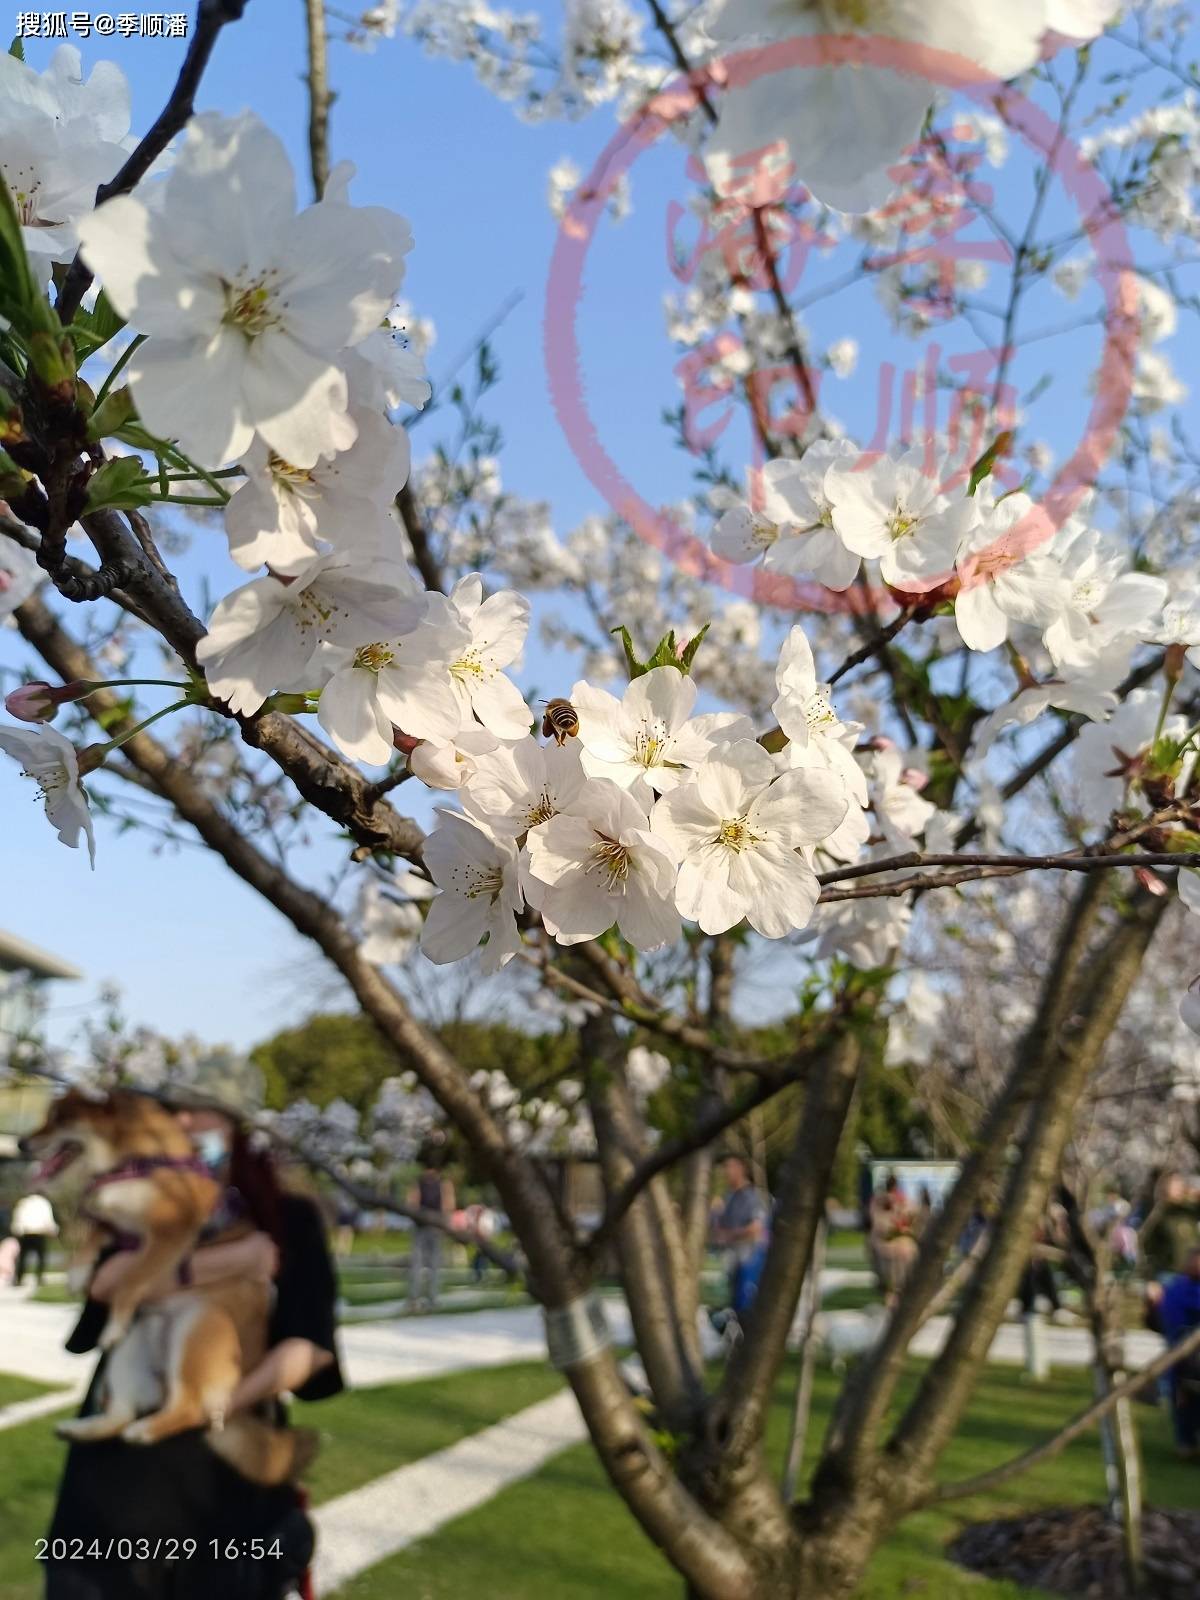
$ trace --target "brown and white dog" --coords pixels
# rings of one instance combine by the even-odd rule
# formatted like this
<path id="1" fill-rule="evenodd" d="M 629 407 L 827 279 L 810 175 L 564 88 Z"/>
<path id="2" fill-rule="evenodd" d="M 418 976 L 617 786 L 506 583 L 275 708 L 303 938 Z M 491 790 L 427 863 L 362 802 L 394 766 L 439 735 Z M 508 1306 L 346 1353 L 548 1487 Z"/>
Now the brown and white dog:
<path id="1" fill-rule="evenodd" d="M 110 1353 L 103 1374 L 103 1410 L 58 1425 L 58 1434 L 77 1443 L 119 1436 L 131 1443 L 154 1443 L 190 1428 L 206 1426 L 209 1445 L 244 1476 L 262 1483 L 279 1483 L 296 1476 L 314 1453 L 315 1437 L 309 1431 L 272 1427 L 243 1412 L 225 1422 L 232 1395 L 244 1372 L 256 1366 L 266 1352 L 270 1288 L 260 1281 L 237 1277 L 184 1288 L 149 1301 L 151 1287 L 176 1270 L 197 1244 L 222 1195 L 221 1186 L 200 1162 L 177 1119 L 152 1097 L 120 1089 L 96 1100 L 73 1089 L 52 1105 L 44 1125 L 21 1141 L 23 1152 L 40 1162 L 29 1183 L 42 1190 L 55 1186 L 66 1171 L 86 1179 L 80 1206 L 89 1227 L 86 1242 L 71 1264 L 72 1282 L 86 1281 L 105 1240 L 115 1234 L 138 1240 L 129 1269 L 114 1294 L 99 1345 Z M 231 1225 L 209 1242 L 227 1242 L 249 1231 L 247 1223 Z"/>

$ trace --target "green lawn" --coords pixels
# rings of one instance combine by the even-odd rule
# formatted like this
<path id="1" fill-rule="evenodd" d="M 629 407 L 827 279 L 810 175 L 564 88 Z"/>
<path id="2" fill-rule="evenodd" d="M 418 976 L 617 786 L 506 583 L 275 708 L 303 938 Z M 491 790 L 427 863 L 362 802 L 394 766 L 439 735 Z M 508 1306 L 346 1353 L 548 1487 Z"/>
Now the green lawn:
<path id="1" fill-rule="evenodd" d="M 50 1392 L 53 1386 L 39 1383 L 20 1376 L 0 1372 L 0 1408 Z"/>
<path id="2" fill-rule="evenodd" d="M 610 1489 L 588 1446 L 566 1450 L 533 1477 L 344 1587 L 339 1600 L 476 1600 L 677 1600 L 682 1588 Z M 543 1364 L 519 1365 L 352 1393 L 314 1407 L 297 1406 L 296 1421 L 319 1428 L 324 1442 L 310 1481 L 315 1502 L 324 1501 L 454 1442 L 555 1392 L 561 1380 Z M 1077 1441 L 1057 1460 L 985 1497 L 910 1518 L 879 1553 L 862 1590 L 862 1600 L 1015 1600 L 1027 1592 L 962 1571 L 944 1559 L 943 1550 L 965 1523 L 1043 1505 L 1099 1500 L 1103 1476 L 1094 1434 Z M 1086 1373 L 1060 1374 L 1044 1385 L 1029 1384 L 1015 1368 L 990 1368 L 942 1468 L 946 1479 L 971 1475 L 1021 1450 L 1060 1425 L 1090 1398 Z M 63 1447 L 53 1438 L 48 1418 L 0 1434 L 0 1600 L 37 1600 L 41 1588 L 30 1562 L 31 1540 L 47 1523 Z M 1161 1505 L 1194 1507 L 1200 1499 L 1200 1468 L 1178 1464 L 1171 1453 L 1164 1415 L 1138 1407 L 1151 1499 Z M 771 1417 L 767 1449 L 777 1464 L 785 1447 L 794 1373 L 786 1372 Z M 809 1465 L 840 1381 L 824 1369 L 817 1376 Z M 915 1362 L 907 1382 L 910 1391 L 922 1368 Z"/>
<path id="3" fill-rule="evenodd" d="M 682 1586 L 623 1509 L 587 1445 L 564 1452 L 532 1478 L 508 1489 L 484 1506 L 342 1587 L 336 1600 L 470 1600 L 481 1594 L 492 1600 L 678 1600 Z M 932 1600 L 1014 1600 L 1040 1593 L 981 1578 L 946 1561 L 942 1551 L 966 1522 L 1017 1513 L 1024 1507 L 1101 1499 L 1102 1474 L 1095 1437 L 1079 1440 L 1054 1462 L 988 1496 L 910 1518 L 878 1554 L 860 1594 L 863 1600 L 896 1600 L 907 1595 Z M 1041 1386 L 1028 1386 L 1013 1368 L 993 1368 L 981 1383 L 965 1425 L 943 1463 L 945 1478 L 965 1477 L 1008 1457 L 1058 1425 L 1091 1398 L 1086 1374 L 1068 1374 Z M 1165 1417 L 1139 1409 L 1151 1497 L 1162 1505 L 1194 1507 L 1200 1494 L 1200 1469 L 1179 1465 L 1170 1452 Z M 779 1390 L 767 1442 L 772 1459 L 779 1463 L 786 1445 L 791 1380 Z M 813 1454 L 839 1383 L 830 1373 L 818 1373 L 810 1448 Z"/>
<path id="4" fill-rule="evenodd" d="M 559 1375 L 544 1365 L 528 1363 L 471 1372 L 415 1383 L 351 1392 L 316 1405 L 293 1407 L 296 1422 L 319 1429 L 323 1446 L 307 1480 L 315 1503 L 338 1496 L 394 1468 L 430 1454 L 552 1394 L 562 1385 Z M 40 1600 L 42 1582 L 31 1561 L 33 1539 L 47 1528 L 65 1447 L 52 1435 L 53 1418 L 43 1418 L 0 1433 L 0 1600 Z"/>

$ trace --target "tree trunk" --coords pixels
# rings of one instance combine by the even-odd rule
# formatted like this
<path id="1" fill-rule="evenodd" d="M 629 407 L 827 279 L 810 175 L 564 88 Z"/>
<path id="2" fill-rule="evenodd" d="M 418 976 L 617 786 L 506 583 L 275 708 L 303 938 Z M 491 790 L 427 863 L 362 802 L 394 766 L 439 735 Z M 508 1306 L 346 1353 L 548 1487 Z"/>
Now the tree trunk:
<path id="1" fill-rule="evenodd" d="M 809 1273 L 801 1299 L 799 1356 L 799 1365 L 789 1444 L 782 1485 L 783 1498 L 789 1506 L 795 1497 L 803 1462 L 815 1373 L 816 1343 L 814 1332 L 815 1319 L 821 1304 L 820 1280 L 824 1268 L 827 1225 L 822 1221 L 817 1230 Z"/>

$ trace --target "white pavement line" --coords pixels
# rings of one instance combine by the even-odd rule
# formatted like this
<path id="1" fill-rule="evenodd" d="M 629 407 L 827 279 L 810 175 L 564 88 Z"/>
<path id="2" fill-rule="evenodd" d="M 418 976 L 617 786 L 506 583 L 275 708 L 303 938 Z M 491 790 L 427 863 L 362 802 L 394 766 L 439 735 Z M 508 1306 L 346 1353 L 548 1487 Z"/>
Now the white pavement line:
<path id="1" fill-rule="evenodd" d="M 0 1408 L 0 1431 L 57 1411 L 77 1406 L 86 1392 L 86 1385 L 77 1384 L 68 1388 L 60 1389 L 48 1394 L 36 1396 Z"/>
<path id="2" fill-rule="evenodd" d="M 574 1397 L 569 1389 L 419 1461 L 408 1464 L 318 1508 L 312 1515 L 319 1533 L 314 1575 L 317 1595 L 326 1596 L 358 1574 L 491 1499 L 498 1491 L 529 1475 L 563 1449 L 582 1440 L 586 1432 Z"/>

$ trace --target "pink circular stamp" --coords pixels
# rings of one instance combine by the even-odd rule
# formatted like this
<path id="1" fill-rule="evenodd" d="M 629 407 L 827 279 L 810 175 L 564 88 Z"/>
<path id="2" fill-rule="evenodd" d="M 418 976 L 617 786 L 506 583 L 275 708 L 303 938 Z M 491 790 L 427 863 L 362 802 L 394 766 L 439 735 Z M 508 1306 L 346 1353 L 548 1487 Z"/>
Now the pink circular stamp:
<path id="1" fill-rule="evenodd" d="M 597 229 L 618 186 L 639 160 L 712 97 L 791 72 L 800 94 L 805 70 L 871 67 L 960 95 L 999 119 L 1034 156 L 1073 207 L 1095 257 L 1095 277 L 1104 302 L 1104 340 L 1081 434 L 1043 496 L 990 546 L 973 554 L 960 582 L 968 586 L 1050 539 L 1090 491 L 1115 441 L 1131 396 L 1140 311 L 1131 249 L 1119 212 L 1101 176 L 1042 108 L 964 57 L 898 40 L 860 36 L 808 36 L 736 52 L 672 82 L 617 131 L 572 199 L 560 224 L 548 275 L 542 335 L 551 399 L 573 452 L 594 488 L 640 537 L 688 574 L 765 605 L 794 611 L 858 611 L 898 600 L 897 591 L 837 590 L 768 570 L 725 562 L 671 512 L 651 504 L 610 453 L 589 408 L 580 341 L 585 272 Z M 1014 352 L 1011 342 L 946 354 L 938 343 L 938 324 L 954 314 L 958 264 L 974 260 L 1024 270 L 1023 247 L 992 230 L 982 239 L 971 227 L 991 193 L 978 172 L 982 152 L 965 142 L 956 149 L 953 118 L 948 133 L 928 131 L 888 168 L 893 194 L 873 215 L 887 225 L 890 244 L 859 265 L 864 274 L 895 268 L 912 269 L 922 297 L 907 308 L 919 310 L 928 336 L 919 361 L 908 372 L 881 361 L 874 375 L 876 425 L 860 459 L 867 465 L 894 442 L 924 435 L 924 470 L 933 477 L 945 469 L 935 436 L 959 465 L 940 489 L 964 485 L 972 464 L 1016 425 L 1017 400 L 1008 376 Z M 696 239 L 693 214 L 676 200 L 667 207 L 668 267 L 678 282 L 689 283 L 704 252 L 717 251 L 730 280 L 785 310 L 813 255 L 833 245 L 784 145 L 775 144 L 733 156 Z M 776 364 L 754 363 L 741 388 L 752 427 L 753 459 L 746 463 L 751 505 L 769 444 L 803 437 L 820 405 L 821 373 L 794 344 Z M 682 434 L 697 454 L 713 449 L 733 419 L 740 335 L 729 328 L 688 353 L 674 368 L 683 390 Z M 939 372 L 952 374 L 949 416 L 940 416 Z M 688 178 L 706 184 L 706 168 L 692 156 Z M 1007 489 L 1002 438 L 994 469 Z"/>

